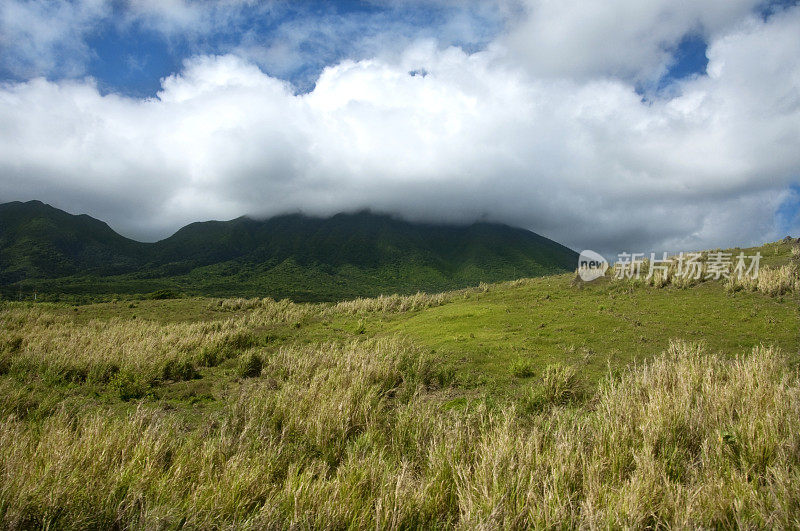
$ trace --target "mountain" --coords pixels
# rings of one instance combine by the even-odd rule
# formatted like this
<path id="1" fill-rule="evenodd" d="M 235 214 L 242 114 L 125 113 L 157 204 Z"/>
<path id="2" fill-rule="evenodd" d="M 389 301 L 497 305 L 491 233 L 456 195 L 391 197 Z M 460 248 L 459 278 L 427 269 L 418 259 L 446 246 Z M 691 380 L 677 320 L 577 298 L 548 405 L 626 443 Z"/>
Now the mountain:
<path id="1" fill-rule="evenodd" d="M 451 289 L 475 284 L 568 271 L 574 269 L 578 254 L 564 246 L 529 231 L 500 224 L 480 223 L 464 226 L 407 222 L 393 217 L 366 212 L 340 214 L 325 219 L 293 214 L 259 220 L 243 217 L 228 221 L 209 221 L 187 225 L 168 238 L 155 243 L 139 243 L 117 234 L 105 223 L 85 215 L 72 215 L 37 201 L 0 204 L 0 285 L 5 296 L 33 289 L 45 294 L 88 294 L 139 293 L 161 290 L 194 294 L 288 297 L 297 300 L 334 300 L 348 297 Z"/>
<path id="2" fill-rule="evenodd" d="M 38 201 L 16 202 L 0 204 L 0 284 L 7 284 L 30 278 L 47 278 L 60 277 L 82 273 L 107 275 L 129 271 L 140 265 L 137 257 L 141 256 L 146 245 L 126 238 L 116 233 L 105 223 L 86 215 L 72 215 Z"/>

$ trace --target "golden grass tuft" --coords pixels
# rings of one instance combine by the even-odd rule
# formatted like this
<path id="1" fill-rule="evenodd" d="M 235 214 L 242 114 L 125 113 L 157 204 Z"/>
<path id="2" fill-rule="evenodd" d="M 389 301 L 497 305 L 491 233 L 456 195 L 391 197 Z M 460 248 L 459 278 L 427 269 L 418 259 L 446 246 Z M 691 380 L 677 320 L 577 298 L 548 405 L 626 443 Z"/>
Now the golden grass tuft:
<path id="1" fill-rule="evenodd" d="M 387 296 L 383 295 L 373 298 L 359 298 L 340 302 L 329 308 L 328 313 L 353 315 L 365 313 L 403 313 L 442 305 L 453 299 L 453 293 L 428 294 L 419 292 L 413 295 L 403 296 L 395 294 Z"/>
<path id="2" fill-rule="evenodd" d="M 747 275 L 732 275 L 728 278 L 721 277 L 725 289 L 730 292 L 745 291 L 757 291 L 772 296 L 779 296 L 791 293 L 800 293 L 800 266 L 796 257 L 800 255 L 797 247 L 792 247 L 792 264 L 776 267 L 765 266 L 759 269 L 757 278 Z M 606 275 L 616 282 L 627 282 L 636 285 L 647 285 L 659 288 L 670 286 L 683 289 L 697 285 L 709 280 L 706 276 L 707 272 L 704 268 L 698 279 L 685 275 L 678 275 L 678 266 L 674 258 L 665 269 L 655 269 L 650 273 L 650 260 L 643 260 L 640 269 L 640 279 L 616 278 L 613 267 L 609 269 Z M 705 254 L 699 261 L 703 263 L 708 258 Z"/>
<path id="3" fill-rule="evenodd" d="M 800 293 L 800 276 L 797 265 L 790 264 L 776 268 L 766 267 L 760 269 L 758 278 L 753 278 L 746 276 L 740 278 L 736 277 L 732 277 L 725 281 L 725 288 L 729 291 L 735 292 L 740 290 L 753 291 L 758 291 L 771 296 L 779 296 L 790 293 Z"/>

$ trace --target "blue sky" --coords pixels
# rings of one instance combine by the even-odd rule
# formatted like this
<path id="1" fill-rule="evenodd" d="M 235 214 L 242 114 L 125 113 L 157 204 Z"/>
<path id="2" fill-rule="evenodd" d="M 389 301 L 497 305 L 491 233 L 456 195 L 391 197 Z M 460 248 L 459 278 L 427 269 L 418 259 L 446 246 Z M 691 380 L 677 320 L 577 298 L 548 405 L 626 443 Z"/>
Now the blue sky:
<path id="1" fill-rule="evenodd" d="M 442 46 L 457 46 L 470 51 L 482 50 L 502 29 L 504 22 L 498 6 L 490 4 L 456 4 L 415 2 L 379 3 L 347 0 L 328 2 L 289 2 L 245 3 L 233 9 L 221 10 L 205 8 L 204 23 L 195 26 L 167 20 L 154 24 L 150 16 L 132 17 L 126 2 L 113 2 L 100 14 L 92 18 L 90 27 L 81 36 L 87 48 L 82 66 L 72 74 L 93 76 L 105 91 L 143 97 L 154 96 L 160 87 L 160 79 L 177 72 L 186 58 L 206 54 L 246 53 L 247 47 L 254 50 L 254 59 L 267 74 L 291 81 L 301 93 L 311 90 L 316 79 L 324 67 L 346 58 L 357 59 L 369 56 L 374 50 L 368 41 L 382 41 L 381 46 L 398 48 L 416 39 L 438 39 Z M 53 68 L 39 68 L 14 61 L 13 46 L 8 48 L 0 71 L 5 80 L 21 80 L 38 74 L 53 78 L 64 77 L 65 72 L 57 65 Z M 257 52 L 286 46 L 284 61 L 264 59 Z M 74 52 L 53 51 L 56 57 L 69 63 L 74 60 Z"/>
<path id="2" fill-rule="evenodd" d="M 799 9 L 797 0 L 677 3 L 670 1 L 499 0 L 495 2 L 436 0 L 307 2 L 228 0 L 223 2 L 66 0 L 6 0 L 0 7 L 0 133 L 0 200 L 37 199 L 104 218 L 124 234 L 144 239 L 159 239 L 190 220 L 301 211 L 321 215 L 367 207 L 417 219 L 463 222 L 481 218 L 523 226 L 576 246 L 610 251 L 641 246 L 643 251 L 755 243 L 800 229 L 796 145 L 800 131 Z"/>
<path id="3" fill-rule="evenodd" d="M 340 0 L 328 2 L 245 4 L 226 16 L 224 24 L 212 15 L 208 28 L 172 28 L 155 25 L 146 17 L 132 20 L 124 2 L 112 2 L 106 11 L 94 18 L 82 36 L 86 49 L 80 67 L 72 72 L 64 72 L 58 63 L 75 61 L 74 51 L 53 50 L 57 63 L 48 69 L 22 64 L 14 56 L 14 45 L 6 47 L 0 67 L 0 74 L 5 81 L 18 81 L 40 75 L 53 79 L 88 76 L 94 77 L 103 91 L 140 97 L 154 97 L 160 88 L 161 79 L 179 71 L 185 59 L 198 55 L 242 52 L 244 47 L 268 50 L 277 46 L 287 46 L 285 62 L 254 59 L 265 73 L 291 82 L 300 93 L 310 91 L 323 68 L 345 59 L 367 58 L 375 50 L 364 44 L 371 40 L 384 40 L 383 45 L 398 48 L 416 39 L 436 39 L 440 46 L 457 46 L 470 52 L 481 51 L 505 29 L 508 13 L 488 2 L 481 5 L 414 2 L 384 3 Z M 676 44 L 665 43 L 664 47 L 673 57 L 668 69 L 658 81 L 657 88 L 662 89 L 677 79 L 705 73 L 707 44 L 701 31 L 690 31 Z M 786 0 L 761 7 L 765 17 L 780 5 L 792 3 Z M 459 21 L 458 27 L 450 27 L 455 18 Z"/>

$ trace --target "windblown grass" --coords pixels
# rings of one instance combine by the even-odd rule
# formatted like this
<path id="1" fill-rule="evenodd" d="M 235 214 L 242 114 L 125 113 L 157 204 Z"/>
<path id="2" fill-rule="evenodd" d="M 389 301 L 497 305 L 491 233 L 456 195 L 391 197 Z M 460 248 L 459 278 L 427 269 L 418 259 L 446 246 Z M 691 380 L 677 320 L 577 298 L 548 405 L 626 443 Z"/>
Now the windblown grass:
<path id="1" fill-rule="evenodd" d="M 775 267 L 765 266 L 759 268 L 757 276 L 733 274 L 716 280 L 722 281 L 726 289 L 730 292 L 734 292 L 742 290 L 751 291 L 758 291 L 771 296 L 778 296 L 790 293 L 800 293 L 800 266 L 797 259 L 798 254 L 797 247 L 792 247 L 792 258 L 789 264 Z M 638 278 L 620 278 L 615 275 L 614 268 L 609 268 L 606 274 L 612 281 L 651 286 L 658 288 L 669 286 L 685 289 L 712 280 L 707 277 L 707 271 L 705 267 L 697 278 L 691 275 L 680 274 L 676 260 L 671 261 L 665 269 L 654 269 L 651 274 L 651 265 L 649 260 L 643 260 L 639 269 L 640 273 Z M 708 255 L 704 255 L 700 262 L 704 264 Z"/>
<path id="2" fill-rule="evenodd" d="M 356 315 L 370 313 L 403 313 L 438 307 L 463 297 L 467 297 L 471 294 L 479 294 L 488 293 L 494 287 L 484 282 L 480 282 L 477 286 L 444 292 L 431 294 L 421 292 L 411 295 L 383 295 L 373 298 L 358 298 L 340 302 L 330 307 L 325 313 L 329 315 Z M 506 286 L 517 287 L 529 284 L 532 279 L 519 279 L 495 284 L 494 286 Z"/>
<path id="3" fill-rule="evenodd" d="M 730 359 L 706 352 L 700 345 L 676 342 L 657 359 L 608 378 L 591 398 L 574 400 L 564 390 L 545 396 L 533 412 L 512 403 L 496 407 L 480 400 L 463 409 L 442 410 L 432 393 L 439 385 L 436 366 L 412 346 L 393 338 L 281 349 L 265 357 L 260 378 L 250 379 L 219 413 L 192 425 L 163 409 L 143 404 L 123 415 L 104 410 L 84 411 L 64 407 L 38 424 L 7 415 L 0 422 L 0 519 L 6 527 L 260 528 L 271 527 L 457 527 L 461 528 L 552 527 L 793 527 L 798 523 L 800 505 L 800 381 L 780 352 L 761 346 L 745 357 Z M 551 389 L 570 379 L 563 369 L 551 370 Z"/>
<path id="4" fill-rule="evenodd" d="M 275 323 L 296 322 L 306 314 L 299 305 L 275 303 L 228 319 L 213 321 L 164 324 L 152 321 L 130 319 L 92 320 L 82 326 L 76 326 L 68 316 L 60 315 L 35 307 L 16 307 L 0 311 L 0 374 L 10 374 L 22 377 L 33 375 L 49 384 L 81 383 L 108 384 L 120 388 L 121 394 L 131 394 L 130 398 L 138 397 L 159 380 L 193 379 L 198 367 L 212 367 L 258 344 L 252 330 Z"/>
<path id="5" fill-rule="evenodd" d="M 486 287 L 477 287 L 470 290 L 462 290 L 432 294 L 420 292 L 412 295 L 383 295 L 373 298 L 358 298 L 342 301 L 329 306 L 306 304 L 297 304 L 287 299 L 276 301 L 270 298 L 254 298 L 250 299 L 240 298 L 219 299 L 209 305 L 209 309 L 220 312 L 238 312 L 258 310 L 263 314 L 272 316 L 277 319 L 290 320 L 299 320 L 310 315 L 355 315 L 369 313 L 404 313 L 439 306 L 452 300 L 459 294 L 480 289 L 486 290 Z"/>
<path id="6" fill-rule="evenodd" d="M 727 290 L 735 292 L 740 290 L 757 291 L 764 293 L 771 296 L 778 296 L 790 293 L 800 293 L 800 272 L 796 266 L 792 264 L 783 266 L 778 268 L 771 268 L 767 267 L 760 270 L 758 278 L 744 277 L 732 277 L 724 282 Z"/>
<path id="7" fill-rule="evenodd" d="M 257 311 L 258 318 L 278 322 L 295 322 L 300 320 L 312 313 L 314 306 L 310 304 L 299 304 L 286 299 L 278 301 L 268 298 L 254 298 L 250 299 L 240 298 L 217 299 L 214 303 L 210 304 L 209 308 L 216 311 L 227 312 Z"/>
<path id="8" fill-rule="evenodd" d="M 456 292 L 449 292 L 434 294 L 420 293 L 408 296 L 392 295 L 373 298 L 360 298 L 339 302 L 330 308 L 329 312 L 335 314 L 344 314 L 353 315 L 365 313 L 399 313 L 418 310 L 442 305 L 452 300 Z"/>

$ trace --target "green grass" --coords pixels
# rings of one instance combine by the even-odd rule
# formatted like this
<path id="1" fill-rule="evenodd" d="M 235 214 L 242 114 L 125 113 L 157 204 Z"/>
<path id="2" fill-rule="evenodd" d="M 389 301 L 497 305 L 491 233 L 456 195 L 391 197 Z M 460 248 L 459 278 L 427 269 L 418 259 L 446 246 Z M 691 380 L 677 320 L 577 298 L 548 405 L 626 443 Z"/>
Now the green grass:
<path id="1" fill-rule="evenodd" d="M 549 364 L 560 363 L 577 368 L 582 385 L 589 388 L 609 371 L 622 368 L 634 361 L 644 361 L 663 351 L 673 339 L 702 341 L 708 351 L 733 356 L 748 352 L 765 341 L 787 352 L 797 352 L 800 347 L 800 320 L 796 296 L 774 297 L 748 292 L 727 293 L 719 282 L 709 282 L 687 289 L 636 286 L 604 280 L 576 285 L 569 274 L 499 284 L 455 293 L 446 304 L 411 312 L 320 313 L 330 305 L 299 304 L 295 307 L 307 309 L 307 315 L 295 323 L 273 323 L 254 331 L 260 339 L 268 339 L 273 348 L 286 345 L 398 335 L 429 351 L 454 372 L 457 392 L 515 393 L 517 388 Z M 247 310 L 221 311 L 216 299 L 190 298 L 184 299 L 124 301 L 78 306 L 38 305 L 79 325 L 95 320 L 143 320 L 167 324 L 213 321 L 247 314 Z M 515 367 L 526 366 L 523 375 Z"/>
<path id="2" fill-rule="evenodd" d="M 577 368 L 583 383 L 590 386 L 612 369 L 620 369 L 635 360 L 644 361 L 663 351 L 672 339 L 679 338 L 704 342 L 708 350 L 733 356 L 747 352 L 765 341 L 789 352 L 798 352 L 800 321 L 796 298 L 772 298 L 759 293 L 727 293 L 719 283 L 705 283 L 690 289 L 635 287 L 603 281 L 578 286 L 572 285 L 572 276 L 561 275 L 515 283 L 493 285 L 486 293 L 470 292 L 445 305 L 409 314 L 391 315 L 344 316 L 309 323 L 304 329 L 309 337 L 353 337 L 361 322 L 366 336 L 402 335 L 432 351 L 455 370 L 458 388 L 500 393 L 511 392 L 524 383 L 514 372 L 514 366 L 522 360 L 539 369 L 553 363 L 563 363 Z"/>
<path id="3" fill-rule="evenodd" d="M 627 282 L 576 283 L 571 274 L 479 286 L 441 295 L 358 300 L 337 304 L 303 304 L 267 299 L 142 299 L 73 306 L 61 303 L 0 302 L 0 527 L 46 527 L 342 527 L 658 527 L 786 527 L 798 521 L 800 407 L 800 298 L 796 292 L 774 297 L 758 291 L 729 291 L 718 281 L 685 288 L 654 287 Z M 790 263 L 789 246 L 771 244 L 760 249 L 774 267 Z"/>
<path id="4" fill-rule="evenodd" d="M 443 376 L 441 390 L 430 395 L 432 399 L 452 404 L 489 398 L 502 402 L 527 397 L 530 387 L 543 379 L 547 366 L 562 365 L 576 371 L 576 388 L 589 395 L 603 377 L 634 362 L 650 359 L 667 348 L 672 339 L 702 341 L 707 351 L 730 357 L 742 355 L 764 342 L 791 354 L 800 350 L 800 319 L 796 298 L 771 298 L 759 293 L 727 293 L 717 282 L 686 289 L 631 288 L 609 282 L 574 287 L 568 275 L 490 286 L 487 291 L 466 291 L 444 305 L 412 312 L 345 315 L 323 311 L 331 306 L 293 305 L 306 313 L 292 322 L 269 322 L 247 329 L 252 343 L 272 352 L 281 348 L 399 336 L 434 357 Z M 34 416 L 48 415 L 61 399 L 85 403 L 87 407 L 104 406 L 119 400 L 164 403 L 193 417 L 202 410 L 218 410 L 241 385 L 241 378 L 254 373 L 236 350 L 222 353 L 213 362 L 169 362 L 149 370 L 149 374 L 118 373 L 110 383 L 57 384 L 70 377 L 59 376 L 42 383 L 44 372 L 32 381 L 28 372 L 15 379 L 29 388 L 7 396 L 13 410 Z M 92 323 L 110 322 L 177 325 L 245 318 L 249 310 L 220 311 L 216 299 L 180 299 L 163 301 L 154 300 L 81 306 L 37 305 L 48 314 L 62 316 L 80 330 Z M 167 355 L 180 360 L 181 353 Z"/>
<path id="5" fill-rule="evenodd" d="M 470 378 L 490 377 L 504 384 L 508 381 L 505 369 L 516 356 L 523 356 L 539 366 L 560 362 L 580 367 L 584 377 L 595 380 L 605 373 L 608 365 L 619 368 L 636 359 L 646 359 L 664 350 L 672 338 L 703 340 L 710 351 L 735 354 L 748 351 L 765 339 L 789 351 L 797 349 L 800 323 L 793 301 L 780 302 L 758 295 L 729 297 L 716 286 L 704 285 L 694 291 L 643 289 L 626 292 L 613 286 L 590 285 L 582 290 L 571 289 L 566 278 L 560 277 L 541 284 L 490 293 L 463 303 L 431 310 L 398 325 L 395 329 L 408 334 L 450 356 L 464 356 L 462 368 L 470 373 Z"/>

